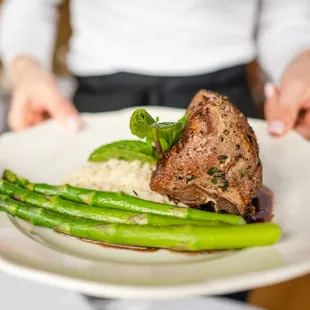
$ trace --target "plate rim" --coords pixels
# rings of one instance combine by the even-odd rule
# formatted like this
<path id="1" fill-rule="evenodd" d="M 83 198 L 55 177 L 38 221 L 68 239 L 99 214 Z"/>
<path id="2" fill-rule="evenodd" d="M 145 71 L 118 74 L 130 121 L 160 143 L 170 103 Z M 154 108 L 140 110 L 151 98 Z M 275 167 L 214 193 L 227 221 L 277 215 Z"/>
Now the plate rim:
<path id="1" fill-rule="evenodd" d="M 62 275 L 56 272 L 30 267 L 6 258 L 5 254 L 0 251 L 0 270 L 17 277 L 29 279 L 42 283 L 80 292 L 86 294 L 100 297 L 129 298 L 173 298 L 183 296 L 212 295 L 229 293 L 251 289 L 276 283 L 291 279 L 304 274 L 310 271 L 310 260 L 299 261 L 298 263 L 286 264 L 260 271 L 252 271 L 247 273 L 222 277 L 224 278 L 207 280 L 193 283 L 167 286 L 157 286 L 153 285 L 147 286 L 116 284 L 88 280 L 68 275 Z M 126 114 L 136 107 L 116 111 L 103 113 L 86 113 L 82 116 L 88 119 L 93 118 L 99 118 L 103 115 L 115 115 Z M 154 109 L 171 112 L 181 111 L 184 109 L 178 109 L 166 107 L 144 107 L 150 110 Z M 264 120 L 249 118 L 250 123 L 256 123 L 260 126 L 267 124 Z M 36 130 L 42 126 L 49 126 L 55 120 L 50 120 L 42 124 L 26 131 Z M 1 136 L 0 139 L 6 138 L 17 133 L 8 133 Z M 296 133 L 291 133 L 297 140 L 304 140 Z M 257 282 L 257 277 L 258 273 L 260 276 L 259 285 Z M 0 214 L 0 217 L 8 215 Z"/>
<path id="2" fill-rule="evenodd" d="M 305 260 L 296 264 L 284 265 L 261 271 L 253 271 L 248 273 L 232 276 L 226 276 L 222 279 L 216 279 L 197 282 L 196 283 L 165 286 L 157 286 L 153 285 L 147 286 L 114 284 L 81 279 L 76 277 L 58 274 L 58 273 L 22 265 L 14 262 L 0 255 L 0 270 L 6 273 L 19 278 L 31 280 L 40 283 L 54 286 L 65 289 L 76 291 L 85 294 L 98 297 L 123 298 L 136 298 L 143 299 L 147 298 L 166 299 L 171 299 L 182 296 L 187 297 L 193 297 L 199 295 L 210 295 L 227 294 L 262 287 L 289 280 L 308 273 L 310 269 L 310 260 Z M 258 285 L 256 275 L 260 275 L 260 282 Z"/>

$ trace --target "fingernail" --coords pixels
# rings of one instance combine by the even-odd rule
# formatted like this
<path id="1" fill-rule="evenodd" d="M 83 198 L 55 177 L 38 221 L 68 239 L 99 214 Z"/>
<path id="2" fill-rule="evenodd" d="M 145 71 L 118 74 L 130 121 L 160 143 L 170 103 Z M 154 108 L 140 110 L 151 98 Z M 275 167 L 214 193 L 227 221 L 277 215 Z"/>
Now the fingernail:
<path id="1" fill-rule="evenodd" d="M 265 84 L 264 89 L 264 93 L 267 99 L 271 98 L 274 94 L 275 92 L 275 88 L 273 84 L 269 82 Z"/>
<path id="2" fill-rule="evenodd" d="M 283 134 L 285 127 L 285 125 L 283 121 L 279 120 L 275 120 L 271 122 L 269 126 L 269 130 L 271 134 L 279 135 Z"/>
<path id="3" fill-rule="evenodd" d="M 70 115 L 67 119 L 67 127 L 70 131 L 75 132 L 76 132 L 81 129 L 82 125 L 81 120 L 77 115 Z"/>

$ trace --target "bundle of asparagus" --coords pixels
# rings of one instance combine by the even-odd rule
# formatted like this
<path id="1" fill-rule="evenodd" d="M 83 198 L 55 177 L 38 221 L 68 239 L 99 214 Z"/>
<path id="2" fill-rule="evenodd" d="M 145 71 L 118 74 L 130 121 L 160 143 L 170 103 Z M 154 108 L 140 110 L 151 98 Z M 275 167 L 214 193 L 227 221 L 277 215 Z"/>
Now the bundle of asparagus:
<path id="1" fill-rule="evenodd" d="M 29 191 L 48 196 L 52 196 L 61 197 L 70 201 L 103 208 L 107 213 L 106 208 L 113 209 L 129 211 L 150 214 L 155 214 L 165 216 L 165 223 L 169 222 L 172 218 L 176 218 L 200 221 L 218 221 L 235 225 L 241 225 L 246 223 L 244 219 L 240 216 L 225 214 L 219 214 L 190 208 L 178 207 L 165 204 L 148 201 L 119 192 L 105 192 L 76 187 L 71 186 L 67 184 L 59 186 L 55 186 L 46 184 L 37 184 L 31 183 L 26 179 L 18 176 L 9 170 L 5 170 L 3 174 L 3 179 L 26 189 Z M 19 188 L 10 186 L 6 183 L 2 181 L 0 185 L 2 193 L 7 194 L 15 193 L 21 195 L 26 195 L 28 191 L 23 191 Z M 42 203 L 42 198 L 40 198 L 41 202 L 37 205 L 38 196 L 34 199 L 29 198 L 28 194 L 26 202 L 40 207 Z M 58 198 L 63 204 L 66 202 Z M 156 224 L 154 223 L 145 223 L 148 224 Z M 174 224 L 170 221 L 170 225 Z"/>
<path id="2" fill-rule="evenodd" d="M 66 234 L 87 239 L 120 245 L 173 249 L 181 251 L 194 251 L 241 248 L 275 244 L 281 236 L 280 228 L 274 223 L 251 224 L 247 225 L 242 217 L 234 215 L 220 214 L 187 208 L 178 207 L 147 201 L 121 193 L 111 193 L 84 189 L 67 185 L 59 186 L 54 186 L 46 184 L 34 184 L 6 169 L 0 182 L 0 210 L 9 214 L 23 219 L 35 225 L 47 227 Z"/>

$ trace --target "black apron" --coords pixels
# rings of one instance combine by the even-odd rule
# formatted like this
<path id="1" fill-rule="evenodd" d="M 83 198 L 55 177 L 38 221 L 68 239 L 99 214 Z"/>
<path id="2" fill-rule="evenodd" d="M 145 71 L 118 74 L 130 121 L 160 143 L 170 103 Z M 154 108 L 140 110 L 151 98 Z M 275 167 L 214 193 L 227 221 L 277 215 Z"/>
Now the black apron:
<path id="1" fill-rule="evenodd" d="M 101 112 L 117 110 L 124 108 L 136 106 L 161 106 L 183 108 L 185 109 L 196 92 L 202 89 L 212 90 L 229 97 L 238 108 L 248 117 L 257 117 L 257 111 L 249 90 L 246 71 L 246 65 L 240 65 L 207 74 L 182 77 L 173 77 L 151 76 L 122 72 L 108 75 L 83 77 L 76 77 L 78 85 L 73 101 L 77 108 L 81 112 Z"/>

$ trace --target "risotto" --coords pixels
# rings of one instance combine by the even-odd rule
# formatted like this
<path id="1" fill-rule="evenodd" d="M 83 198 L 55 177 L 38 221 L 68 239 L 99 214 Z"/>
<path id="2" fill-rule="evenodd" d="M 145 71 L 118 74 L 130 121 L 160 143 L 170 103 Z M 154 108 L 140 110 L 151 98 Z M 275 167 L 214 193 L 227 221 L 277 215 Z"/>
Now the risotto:
<path id="1" fill-rule="evenodd" d="M 64 181 L 73 186 L 77 186 L 91 189 L 116 192 L 117 191 L 122 191 L 130 195 L 137 196 L 143 199 L 163 203 L 167 203 L 175 205 L 169 198 L 151 190 L 149 185 L 152 172 L 155 168 L 155 164 L 145 163 L 138 161 L 129 162 L 122 160 L 112 159 L 108 161 L 100 163 L 90 163 L 76 170 L 70 172 L 66 177 Z M 177 204 L 180 206 L 186 206 L 183 204 Z"/>

